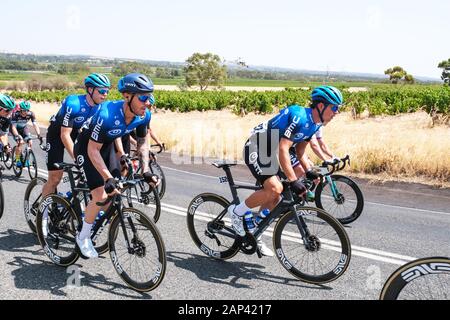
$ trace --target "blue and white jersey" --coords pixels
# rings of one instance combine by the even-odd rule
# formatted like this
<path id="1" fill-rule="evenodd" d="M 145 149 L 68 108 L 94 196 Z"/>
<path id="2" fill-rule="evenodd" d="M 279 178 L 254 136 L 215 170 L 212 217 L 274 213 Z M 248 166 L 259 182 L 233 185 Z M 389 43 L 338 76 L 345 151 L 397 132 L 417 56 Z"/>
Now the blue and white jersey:
<path id="1" fill-rule="evenodd" d="M 278 130 L 279 134 L 279 142 L 283 137 L 291 141 L 295 144 L 304 141 L 309 141 L 314 134 L 319 130 L 322 124 L 316 124 L 313 119 L 312 114 L 312 109 L 303 107 L 296 105 L 292 105 L 281 110 L 278 115 L 271 119 L 267 122 L 255 127 L 252 133 L 257 133 L 268 132 L 274 130 Z"/>
<path id="2" fill-rule="evenodd" d="M 142 138 L 146 136 L 147 132 L 147 127 L 151 119 L 151 112 L 147 109 L 143 117 L 135 116 L 131 122 L 127 125 L 125 122 L 125 116 L 123 108 L 124 101 L 109 101 L 100 105 L 100 107 L 95 115 L 86 122 L 83 128 L 82 136 L 90 139 L 96 142 L 104 144 L 113 142 L 117 138 L 119 138 L 131 132 L 136 129 L 137 136 Z"/>
<path id="3" fill-rule="evenodd" d="M 52 117 L 50 121 L 58 126 L 69 127 L 75 129 L 80 129 L 86 120 L 87 120 L 96 113 L 99 107 L 98 105 L 92 107 L 88 104 L 86 99 L 86 95 L 70 95 L 64 100 L 60 109 L 56 115 Z"/>

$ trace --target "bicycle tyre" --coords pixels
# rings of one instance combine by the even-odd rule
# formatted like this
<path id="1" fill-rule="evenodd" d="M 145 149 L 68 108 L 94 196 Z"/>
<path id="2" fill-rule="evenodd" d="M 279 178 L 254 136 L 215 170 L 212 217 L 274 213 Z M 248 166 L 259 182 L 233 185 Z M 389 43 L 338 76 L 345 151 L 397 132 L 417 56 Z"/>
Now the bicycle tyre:
<path id="1" fill-rule="evenodd" d="M 44 252 L 51 261 L 57 265 L 66 267 L 75 263 L 80 256 L 80 254 L 77 248 L 75 238 L 78 226 L 82 224 L 81 218 L 75 213 L 65 198 L 55 194 L 50 194 L 43 198 L 39 206 L 36 218 L 36 230 L 39 241 L 44 250 Z M 48 232 L 49 236 L 45 237 L 42 230 L 42 226 L 43 212 L 44 208 L 49 206 L 49 230 Z M 59 239 L 63 239 L 67 241 L 68 245 L 68 249 L 62 250 L 68 254 L 63 256 L 54 251 L 59 248 Z M 66 218 L 62 221 L 59 219 L 62 215 Z M 56 244 L 58 244 L 58 248 L 55 248 Z"/>
<path id="2" fill-rule="evenodd" d="M 11 151 L 7 153 L 6 154 L 4 150 L 2 153 L 3 154 L 2 159 L 3 163 L 4 163 L 6 168 L 9 170 L 12 168 L 13 162 L 13 157 Z"/>
<path id="3" fill-rule="evenodd" d="M 13 171 L 16 177 L 19 178 L 21 176 L 23 168 L 22 154 L 21 157 L 22 167 L 17 167 L 16 162 L 14 156 L 15 158 L 16 150 L 17 146 L 14 146 L 12 150 L 12 157 L 13 157 L 12 161 L 12 165 Z"/>
<path id="4" fill-rule="evenodd" d="M 400 267 L 394 272 L 390 276 L 384 285 L 380 296 L 380 300 L 397 300 L 404 287 L 416 279 L 425 276 L 429 276 L 433 274 L 445 273 L 450 275 L 450 259 L 445 257 L 428 257 L 412 261 Z M 449 289 L 448 293 L 450 293 L 450 289 Z"/>
<path id="5" fill-rule="evenodd" d="M 161 181 L 160 185 L 157 187 L 159 195 L 160 200 L 162 199 L 165 193 L 166 189 L 166 180 L 165 175 L 160 165 L 155 161 L 150 161 L 150 162 L 149 166 L 152 173 L 158 175 Z"/>
<path id="6" fill-rule="evenodd" d="M 111 260 L 117 273 L 125 283 L 135 290 L 141 292 L 147 292 L 153 290 L 159 286 L 165 275 L 167 261 L 165 247 L 163 240 L 155 224 L 142 212 L 133 208 L 124 208 L 122 212 L 125 223 L 129 223 L 128 219 L 134 219 L 133 223 L 135 228 L 143 228 L 150 232 L 153 238 L 150 244 L 156 244 L 156 250 L 149 250 L 144 242 L 140 239 L 135 239 L 132 233 L 128 234 L 128 238 L 133 245 L 137 245 L 137 250 L 133 247 L 134 252 L 130 253 L 126 247 L 125 253 L 132 254 L 136 260 L 144 258 L 149 254 L 156 254 L 156 258 L 148 267 L 155 264 L 156 268 L 153 274 L 143 281 L 136 280 L 131 274 L 131 272 L 126 270 L 127 263 L 122 263 L 121 259 L 125 254 L 117 254 L 118 240 L 119 235 L 123 233 L 123 229 L 121 224 L 119 215 L 116 215 L 111 223 L 109 231 L 109 248 Z M 151 269 L 146 267 L 146 270 Z M 139 233 L 142 235 L 143 231 Z"/>
<path id="7" fill-rule="evenodd" d="M 4 211 L 4 192 L 1 179 L 0 180 L 0 219 L 2 218 Z"/>
<path id="8" fill-rule="evenodd" d="M 288 211 L 280 217 L 274 229 L 273 244 L 278 260 L 284 268 L 296 278 L 306 283 L 319 284 L 324 284 L 335 280 L 344 274 L 349 265 L 351 258 L 351 247 L 349 238 L 343 226 L 333 217 L 321 209 L 313 207 L 301 207 L 297 212 L 301 214 L 311 233 L 310 238 L 318 239 L 317 244 L 317 250 L 313 251 L 306 248 L 301 235 L 295 222 L 291 224 L 296 232 L 290 232 L 285 230 L 292 219 L 295 221 L 295 212 Z M 295 264 L 291 253 L 296 253 L 300 250 L 287 249 L 284 240 L 294 243 L 299 243 L 294 245 L 305 250 L 305 254 L 317 253 L 318 254 L 327 247 L 333 251 L 338 252 L 330 265 L 326 273 L 317 275 L 298 269 Z M 321 225 L 328 225 L 336 232 L 337 238 L 333 240 L 329 240 L 319 236 L 319 229 Z M 321 221 L 318 222 L 306 223 L 308 221 L 314 221 L 314 217 Z M 303 267 L 304 260 L 302 256 L 302 264 L 299 266 Z M 313 231 L 316 224 L 317 226 L 316 232 Z M 324 235 L 329 236 L 328 230 Z M 326 257 L 332 256 L 327 252 Z M 308 256 L 309 263 L 311 256 Z M 322 261 L 318 260 L 323 265 Z"/>
<path id="9" fill-rule="evenodd" d="M 207 230 L 216 237 L 224 228 L 226 224 L 223 220 L 213 223 L 212 222 L 216 217 L 226 211 L 230 204 L 228 200 L 218 195 L 210 193 L 203 193 L 195 197 L 188 206 L 187 217 L 187 222 L 189 233 L 196 246 L 206 255 L 219 260 L 226 260 L 232 258 L 240 251 L 234 234 L 225 235 L 219 239 L 215 240 L 206 234 Z M 195 220 L 199 220 L 208 221 L 206 228 L 203 226 L 196 228 Z M 209 212 L 204 213 L 198 210 L 201 206 L 209 202 Z M 210 238 L 211 243 L 205 243 L 206 238 Z M 213 213 L 211 207 L 212 205 L 216 206 Z M 201 240 L 201 236 L 205 236 L 205 240 Z M 229 240 L 226 245 L 223 245 L 228 238 Z M 229 228 L 231 228 L 231 224 L 229 224 Z M 216 242 L 220 241 L 220 245 Z"/>
<path id="10" fill-rule="evenodd" d="M 37 160 L 33 151 L 33 150 L 30 149 L 28 153 L 28 172 L 31 180 L 32 179 L 37 178 L 38 172 Z"/>
<path id="11" fill-rule="evenodd" d="M 324 210 L 331 215 L 337 219 L 343 224 L 348 224 L 353 222 L 358 219 L 362 212 L 364 207 L 364 198 L 362 193 L 360 189 L 356 183 L 351 179 L 345 176 L 339 175 L 332 175 L 331 177 L 333 181 L 345 184 L 350 187 L 354 194 L 356 198 L 356 205 L 355 209 L 351 212 L 342 211 L 341 209 L 345 209 L 345 197 L 342 197 L 343 203 L 338 202 L 342 200 L 334 200 L 333 203 L 338 212 L 332 210 L 331 206 L 324 206 L 324 199 L 322 199 L 323 194 L 326 183 L 317 185 L 315 193 L 315 203 L 317 207 Z M 330 193 L 332 198 L 331 191 Z"/>
<path id="12" fill-rule="evenodd" d="M 40 193 L 37 199 L 33 201 L 30 208 L 30 197 L 33 190 L 36 186 L 40 185 L 44 185 L 47 181 L 46 179 L 39 177 L 31 180 L 26 189 L 24 197 L 24 214 L 28 225 L 33 233 L 36 234 L 36 216 L 39 209 L 39 205 L 42 194 Z"/>

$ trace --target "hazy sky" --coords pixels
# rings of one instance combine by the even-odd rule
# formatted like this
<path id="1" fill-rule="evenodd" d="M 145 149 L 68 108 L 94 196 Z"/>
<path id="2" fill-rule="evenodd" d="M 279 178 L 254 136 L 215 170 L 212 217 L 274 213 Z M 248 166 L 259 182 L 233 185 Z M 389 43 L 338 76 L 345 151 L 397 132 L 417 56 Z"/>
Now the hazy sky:
<path id="1" fill-rule="evenodd" d="M 315 70 L 324 70 L 381 73 L 389 67 L 400 65 L 415 76 L 440 77 L 441 71 L 436 67 L 440 61 L 450 58 L 450 1 L 446 0 L 370 0 L 313 1 L 295 0 L 229 0 L 225 1 L 203 0 L 175 0 L 153 1 L 135 0 L 117 1 L 95 0 L 62 1 L 46 0 L 1 0 L 0 39 L 0 51 L 27 53 L 85 54 L 99 56 L 176 61 L 182 62 L 194 52 L 213 52 L 228 60 L 234 60 L 240 57 L 248 64 Z"/>

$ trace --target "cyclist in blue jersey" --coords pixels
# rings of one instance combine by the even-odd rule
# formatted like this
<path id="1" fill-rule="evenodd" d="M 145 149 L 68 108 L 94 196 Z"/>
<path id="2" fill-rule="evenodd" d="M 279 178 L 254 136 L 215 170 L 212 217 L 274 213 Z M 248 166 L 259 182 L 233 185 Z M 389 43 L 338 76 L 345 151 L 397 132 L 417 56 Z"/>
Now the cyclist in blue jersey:
<path id="1" fill-rule="evenodd" d="M 7 95 L 1 94 L 0 95 L 0 145 L 8 149 L 7 152 L 11 149 L 8 140 L 8 135 L 11 123 L 11 114 L 15 108 L 15 104 L 14 99 Z"/>
<path id="2" fill-rule="evenodd" d="M 85 125 L 75 144 L 74 150 L 78 164 L 84 169 L 92 198 L 86 209 L 85 216 L 81 230 L 76 234 L 76 242 L 82 254 L 87 258 L 94 258 L 98 256 L 90 237 L 93 224 L 98 213 L 102 208 L 96 205 L 97 202 L 103 202 L 109 195 L 118 194 L 115 178 L 120 178 L 120 165 L 115 152 L 115 146 L 121 157 L 125 156 L 121 142 L 121 137 L 136 129 L 138 150 L 143 162 L 143 175 L 146 181 L 156 186 L 159 178 L 149 172 L 149 149 L 147 137 L 147 127 L 150 120 L 150 113 L 148 109 L 150 95 L 153 91 L 153 83 L 145 75 L 132 73 L 119 80 L 118 87 L 123 96 L 124 100 L 120 101 L 111 101 L 103 103 L 97 112 Z"/>
<path id="3" fill-rule="evenodd" d="M 255 178 L 261 183 L 263 189 L 252 194 L 243 202 L 237 205 L 231 205 L 228 209 L 232 222 L 233 228 L 239 236 L 245 236 L 245 230 L 243 224 L 243 216 L 252 209 L 259 207 L 271 210 L 281 201 L 281 194 L 284 188 L 278 177 L 282 169 L 290 183 L 291 190 L 299 194 L 304 194 L 307 190 L 292 168 L 289 150 L 294 144 L 297 157 L 305 168 L 308 179 L 316 180 L 318 176 L 304 160 L 303 156 L 308 142 L 321 126 L 329 123 L 339 111 L 339 107 L 343 102 L 342 93 L 337 89 L 330 86 L 321 86 L 314 89 L 311 96 L 311 108 L 305 108 L 297 105 L 293 105 L 281 110 L 279 114 L 265 123 L 261 124 L 254 129 L 244 148 L 244 160 Z M 263 255 L 273 256 L 273 252 L 262 243 L 261 239 L 257 239 L 259 249 Z"/>
<path id="4" fill-rule="evenodd" d="M 64 100 L 60 109 L 50 120 L 50 126 L 48 127 L 46 139 L 48 179 L 47 183 L 43 186 L 42 193 L 43 197 L 55 191 L 57 186 L 60 182 L 64 171 L 59 169 L 54 165 L 63 162 L 65 149 L 69 154 L 71 159 L 75 159 L 73 150 L 74 142 L 78 135 L 79 130 L 87 119 L 95 114 L 100 104 L 105 101 L 108 93 L 111 86 L 110 81 L 106 75 L 94 73 L 86 77 L 84 82 L 86 90 L 86 95 L 70 95 Z M 46 210 L 43 215 L 43 232 L 46 237 L 47 231 L 47 223 L 48 215 Z"/>
<path id="5" fill-rule="evenodd" d="M 28 144 L 31 149 L 32 145 L 31 134 L 27 126 L 28 122 L 31 121 L 35 131 L 41 144 L 43 143 L 39 127 L 37 124 L 34 112 L 31 111 L 31 104 L 27 101 L 22 101 L 19 105 L 19 110 L 14 112 L 11 118 L 11 131 L 17 143 L 16 153 L 15 156 L 16 166 L 21 168 L 22 164 L 20 160 L 20 156 L 22 151 L 22 147 L 24 143 Z M 27 167 L 28 163 L 23 164 Z"/>

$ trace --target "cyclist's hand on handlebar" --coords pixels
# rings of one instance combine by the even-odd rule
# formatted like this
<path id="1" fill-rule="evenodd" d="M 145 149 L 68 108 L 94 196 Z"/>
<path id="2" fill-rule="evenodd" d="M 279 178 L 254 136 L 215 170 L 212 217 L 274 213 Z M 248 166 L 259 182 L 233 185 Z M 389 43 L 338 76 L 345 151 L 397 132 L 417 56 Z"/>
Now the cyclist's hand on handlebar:
<path id="1" fill-rule="evenodd" d="M 160 180 L 159 176 L 156 175 L 151 173 L 152 172 L 145 172 L 143 175 L 144 180 L 152 187 L 154 188 L 159 185 L 161 181 Z"/>
<path id="2" fill-rule="evenodd" d="M 305 194 L 307 190 L 306 187 L 300 179 L 297 180 L 289 183 L 291 190 L 295 193 L 299 195 L 301 195 Z"/>
<path id="3" fill-rule="evenodd" d="M 38 138 L 38 139 L 40 143 L 39 143 L 41 146 L 44 142 L 43 141 L 43 137 L 39 135 Z"/>
<path id="4" fill-rule="evenodd" d="M 116 194 L 120 194 L 116 187 L 116 181 L 114 178 L 110 178 L 106 180 L 104 186 L 105 191 L 108 195 L 109 196 Z"/>
<path id="5" fill-rule="evenodd" d="M 309 169 L 306 173 L 306 177 L 307 179 L 312 181 L 316 180 L 320 178 L 320 175 L 312 169 Z"/>

